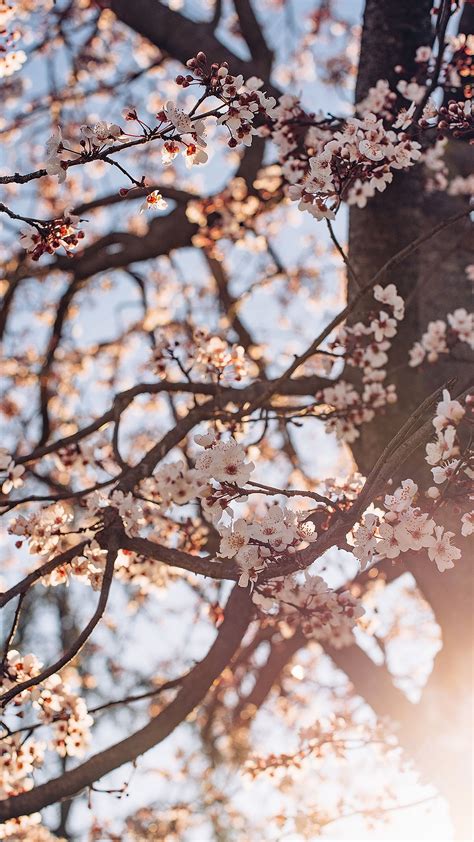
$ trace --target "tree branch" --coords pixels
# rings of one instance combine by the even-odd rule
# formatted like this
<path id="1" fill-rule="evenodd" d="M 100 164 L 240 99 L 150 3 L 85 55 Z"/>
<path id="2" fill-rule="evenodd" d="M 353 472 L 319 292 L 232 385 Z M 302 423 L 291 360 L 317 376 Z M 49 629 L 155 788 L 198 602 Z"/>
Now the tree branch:
<path id="1" fill-rule="evenodd" d="M 150 720 L 146 726 L 120 742 L 97 754 L 81 765 L 48 782 L 20 795 L 0 802 L 0 821 L 36 812 L 51 804 L 74 796 L 108 773 L 143 754 L 162 741 L 186 718 L 203 698 L 232 657 L 241 642 L 252 616 L 252 604 L 249 596 L 243 589 L 235 587 L 227 603 L 224 620 L 214 643 L 206 656 L 183 680 L 182 687 L 174 700 L 159 714 Z"/>

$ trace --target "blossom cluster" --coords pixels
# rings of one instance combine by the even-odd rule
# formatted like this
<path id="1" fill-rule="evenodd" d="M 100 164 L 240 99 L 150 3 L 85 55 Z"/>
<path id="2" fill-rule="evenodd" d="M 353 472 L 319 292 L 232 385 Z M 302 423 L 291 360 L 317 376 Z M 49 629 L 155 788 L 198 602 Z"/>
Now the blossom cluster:
<path id="1" fill-rule="evenodd" d="M 21 232 L 20 237 L 23 248 L 30 254 L 32 260 L 38 261 L 43 254 L 52 254 L 62 247 L 69 257 L 73 251 L 84 237 L 84 232 L 78 228 L 80 218 L 66 210 L 61 218 L 52 220 L 46 223 L 39 223 Z"/>
<path id="2" fill-rule="evenodd" d="M 443 390 L 443 400 L 437 405 L 436 415 L 433 420 L 433 424 L 436 434 L 436 441 L 427 443 L 425 460 L 431 467 L 431 471 L 435 485 L 427 490 L 427 495 L 436 502 L 441 496 L 441 491 L 446 494 L 448 490 L 451 497 L 461 497 L 461 503 L 466 503 L 469 498 L 474 499 L 472 486 L 473 472 L 470 466 L 471 453 L 468 446 L 462 451 L 457 428 L 466 415 L 466 409 L 456 400 L 451 400 L 448 390 Z M 466 405 L 470 410 L 472 402 L 467 400 Z M 444 486 L 442 490 L 435 486 Z"/>
<path id="3" fill-rule="evenodd" d="M 355 386 L 343 380 L 318 392 L 317 399 L 333 408 L 326 422 L 326 432 L 335 432 L 338 438 L 352 443 L 359 435 L 358 426 L 371 421 L 377 411 L 397 400 L 394 384 L 384 385 L 387 372 L 384 367 L 388 361 L 387 353 L 391 345 L 391 340 L 397 333 L 397 321 L 404 317 L 404 303 L 393 283 L 384 288 L 376 284 L 373 293 L 374 299 L 384 305 L 384 310 L 370 312 L 367 324 L 359 322 L 351 326 L 345 324 L 330 347 L 345 359 L 346 363 L 362 370 L 363 393 L 358 392 Z"/>
<path id="4" fill-rule="evenodd" d="M 439 571 L 442 572 L 453 567 L 455 560 L 460 558 L 462 552 L 450 542 L 455 533 L 446 531 L 431 518 L 429 514 L 412 505 L 419 488 L 412 480 L 407 478 L 395 491 L 393 495 L 385 495 L 385 506 L 387 511 L 381 520 L 376 514 L 365 514 L 364 522 L 355 533 L 355 542 L 354 553 L 363 567 L 373 559 L 378 560 L 385 558 L 393 559 L 410 550 L 418 551 L 426 547 L 430 561 L 435 561 Z"/>
<path id="5" fill-rule="evenodd" d="M 54 674 L 19 693 L 12 702 L 12 712 L 18 716 L 25 703 L 31 704 L 32 708 L 36 713 L 41 724 L 51 726 L 52 735 L 48 747 L 62 756 L 81 756 L 88 746 L 90 734 L 89 730 L 93 721 L 87 710 L 84 700 L 58 674 Z M 7 654 L 0 679 L 0 690 L 3 694 L 18 684 L 38 676 L 41 672 L 42 664 L 33 653 L 23 656 L 16 650 L 10 650 Z"/>
<path id="6" fill-rule="evenodd" d="M 291 627 L 296 626 L 302 630 L 306 637 L 329 642 L 337 648 L 352 644 L 354 640 L 353 630 L 358 620 L 365 612 L 360 600 L 355 597 L 348 591 L 340 592 L 332 590 L 320 576 L 312 576 L 306 571 L 302 580 L 294 576 L 274 580 L 266 586 L 261 586 L 253 595 L 253 600 L 263 611 L 277 612 L 278 619 L 283 620 Z"/>
<path id="7" fill-rule="evenodd" d="M 68 569 L 72 575 L 78 579 L 91 585 L 94 590 L 100 589 L 107 559 L 107 550 L 101 548 L 97 541 L 94 539 L 85 547 L 82 555 L 73 558 Z"/>
<path id="8" fill-rule="evenodd" d="M 73 519 L 72 511 L 61 503 L 55 503 L 31 514 L 28 518 L 20 514 L 9 524 L 9 532 L 19 537 L 17 546 L 21 546 L 23 539 L 27 539 L 30 554 L 49 555 L 54 552 L 59 552 L 67 548 L 66 539 L 66 529 Z M 55 572 L 57 576 L 61 575 L 59 567 Z"/>
<path id="9" fill-rule="evenodd" d="M 449 354 L 458 343 L 467 343 L 474 351 L 474 313 L 469 313 L 463 308 L 458 308 L 452 313 L 447 314 L 447 321 L 440 319 L 428 323 L 427 330 L 422 336 L 420 341 L 415 343 L 409 352 L 410 358 L 409 365 L 416 368 L 425 360 L 430 363 L 436 362 L 441 354 Z"/>
<path id="10" fill-rule="evenodd" d="M 162 378 L 168 377 L 173 366 L 173 362 L 177 364 L 180 371 L 188 375 L 192 372 L 200 378 L 210 379 L 215 382 L 223 382 L 227 383 L 241 380 L 251 371 L 251 362 L 246 356 L 244 348 L 240 345 L 230 343 L 220 336 L 211 333 L 203 328 L 195 328 L 191 338 L 187 337 L 171 339 L 168 334 L 164 334 L 153 351 L 153 363 L 157 374 Z"/>
<path id="11" fill-rule="evenodd" d="M 324 143 L 319 153 L 308 160 L 309 170 L 301 183 L 289 187 L 288 194 L 291 199 L 299 201 L 299 208 L 312 214 L 317 220 L 334 218 L 339 206 L 343 200 L 362 208 L 366 205 L 367 199 L 374 196 L 376 191 L 383 191 L 393 179 L 393 170 L 405 169 L 414 165 L 421 155 L 421 145 L 404 133 L 385 129 L 382 119 L 377 119 L 375 114 L 368 112 L 362 119 L 348 118 L 341 131 L 336 131 L 330 140 Z"/>
<path id="12" fill-rule="evenodd" d="M 414 502 L 418 495 L 418 486 L 410 479 L 404 480 L 394 493 L 385 496 L 384 505 L 386 511 L 381 518 L 377 513 L 367 513 L 362 523 L 355 532 L 353 552 L 363 567 L 374 559 L 395 558 L 410 550 L 416 552 L 426 548 L 430 560 L 435 562 L 440 572 L 450 569 L 461 556 L 461 550 L 451 543 L 455 533 L 445 530 L 443 526 L 436 523 L 435 514 L 442 495 L 437 487 L 445 485 L 444 494 L 452 485 L 451 494 L 455 497 L 457 483 L 461 486 L 460 500 L 465 505 L 469 497 L 469 485 L 472 493 L 472 472 L 469 466 L 468 456 L 464 459 L 453 459 L 459 452 L 460 448 L 456 436 L 456 427 L 464 417 L 466 411 L 459 401 L 451 399 L 448 391 L 444 390 L 442 399 L 438 404 L 433 422 L 437 435 L 436 442 L 429 442 L 426 447 L 426 460 L 431 467 L 435 486 L 427 490 L 427 496 L 432 502 L 430 511 L 424 511 Z M 473 512 L 466 512 L 462 518 L 462 536 L 470 535 L 473 528 Z"/>
<path id="13" fill-rule="evenodd" d="M 247 146 L 251 145 L 253 136 L 258 133 L 254 126 L 255 117 L 259 116 L 272 117 L 277 102 L 273 97 L 269 97 L 262 91 L 263 81 L 255 76 L 244 81 L 243 75 L 234 76 L 230 73 L 227 62 L 209 64 L 206 54 L 201 51 L 187 61 L 187 66 L 195 75 L 188 74 L 184 78 L 181 74 L 176 78 L 177 83 L 183 87 L 188 87 L 192 84 L 204 85 L 209 95 L 218 98 L 228 106 L 227 110 L 218 117 L 218 124 L 227 126 L 230 136 L 228 146 L 234 147 L 241 143 Z"/>
<path id="14" fill-rule="evenodd" d="M 46 748 L 62 757 L 83 755 L 90 742 L 90 728 L 93 722 L 84 700 L 58 674 L 54 674 L 19 693 L 10 704 L 8 711 L 14 716 L 24 718 L 29 710 L 38 716 L 33 730 L 39 726 L 49 726 L 51 734 L 48 742 L 35 740 L 27 733 L 26 740 L 23 731 L 28 731 L 27 727 L 18 731 L 8 730 L 2 737 L 0 752 L 0 801 L 33 788 L 33 770 L 43 764 Z M 6 655 L 0 677 L 0 692 L 4 693 L 23 682 L 39 676 L 43 664 L 32 654 L 22 656 L 17 650 L 10 650 Z M 19 838 L 15 835 L 19 827 L 17 823 L 13 822 L 3 826 L 0 838 Z M 38 821 L 33 816 L 32 825 Z"/>
<path id="15" fill-rule="evenodd" d="M 277 146 L 283 175 L 289 184 L 288 195 L 317 219 L 333 219 L 342 201 L 364 207 L 377 191 L 383 191 L 393 179 L 394 171 L 409 168 L 422 159 L 429 158 L 433 149 L 438 146 L 443 135 L 470 138 L 474 131 L 474 117 L 468 89 L 465 100 L 450 100 L 447 105 L 438 108 L 431 97 L 427 97 L 427 80 L 434 69 L 436 57 L 429 46 L 420 46 L 416 54 L 416 73 L 410 78 L 400 78 L 393 91 L 386 79 L 379 79 L 357 106 L 357 116 L 344 121 L 318 114 L 306 114 L 296 97 L 285 95 L 280 98 L 270 118 L 260 130 L 260 134 L 270 135 Z M 472 38 L 461 43 L 449 36 L 448 43 L 452 51 L 452 59 L 441 64 L 444 83 L 448 89 L 458 89 L 470 75 L 470 62 L 472 54 Z M 427 136 L 424 149 L 413 137 L 415 123 L 418 133 L 436 127 L 439 133 L 434 139 Z M 409 101 L 409 106 L 396 109 L 400 96 Z M 403 75 L 403 68 L 399 65 L 394 70 Z"/>
<path id="16" fill-rule="evenodd" d="M 256 583 L 259 575 L 269 564 L 293 557 L 301 549 L 317 539 L 317 534 L 313 523 L 305 512 L 293 511 L 276 503 L 269 507 L 264 517 L 249 523 L 241 517 L 229 525 L 218 524 L 217 528 L 221 537 L 219 555 L 225 558 L 235 558 L 241 573 L 238 584 L 243 587 Z"/>
<path id="17" fill-rule="evenodd" d="M 226 127 L 230 135 L 229 146 L 234 147 L 241 143 L 250 147 L 254 135 L 258 133 L 253 123 L 259 115 L 266 119 L 272 116 L 277 102 L 262 91 L 263 81 L 255 77 L 249 78 L 245 83 L 242 76 L 233 77 L 225 64 L 208 66 L 206 56 L 202 52 L 188 61 L 188 65 L 199 78 L 191 76 L 177 78 L 178 84 L 188 88 L 191 83 L 203 84 L 206 90 L 200 102 L 208 96 L 216 97 L 221 103 L 212 113 L 218 124 Z M 205 121 L 192 109 L 188 114 L 172 101 L 168 101 L 156 115 L 157 124 L 153 129 L 141 120 L 134 105 L 127 106 L 122 113 L 126 122 L 138 123 L 144 140 L 163 139 L 162 158 L 164 165 L 169 164 L 182 151 L 188 166 L 206 163 L 208 159 L 205 136 Z M 73 162 L 84 163 L 102 156 L 109 146 L 128 136 L 118 124 L 100 120 L 90 126 L 84 124 L 80 129 L 81 138 L 79 142 L 80 150 L 68 149 L 76 158 L 71 160 L 67 158 L 61 128 L 57 127 L 46 143 L 46 154 L 45 169 L 48 174 L 57 176 L 60 184 L 65 181 L 68 167 Z M 146 207 L 159 207 L 162 200 L 152 193 Z M 132 177 L 132 182 L 136 186 L 143 184 L 135 181 Z"/>
<path id="18" fill-rule="evenodd" d="M 24 50 L 14 48 L 21 36 L 20 31 L 16 25 L 15 19 L 15 7 L 8 2 L 2 2 L 0 12 L 0 79 L 7 78 L 11 76 L 19 70 L 27 60 L 27 56 Z"/>
<path id="19" fill-rule="evenodd" d="M 200 495 L 205 487 L 207 487 L 205 479 L 199 471 L 188 467 L 183 460 L 171 463 L 165 463 L 156 470 L 153 476 L 142 481 L 140 485 L 140 490 L 144 497 L 154 499 L 157 495 L 165 508 L 171 504 L 182 505 L 186 504 Z"/>

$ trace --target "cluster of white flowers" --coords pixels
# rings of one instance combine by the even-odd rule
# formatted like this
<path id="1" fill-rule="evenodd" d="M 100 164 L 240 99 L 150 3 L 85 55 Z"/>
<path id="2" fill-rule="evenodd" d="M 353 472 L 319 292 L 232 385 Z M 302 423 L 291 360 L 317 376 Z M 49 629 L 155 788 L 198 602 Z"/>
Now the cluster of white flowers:
<path id="1" fill-rule="evenodd" d="M 426 547 L 430 560 L 435 561 L 439 571 L 442 572 L 454 566 L 454 560 L 460 558 L 462 552 L 450 542 L 455 533 L 446 531 L 433 520 L 430 516 L 411 504 L 418 491 L 417 485 L 408 478 L 393 494 L 385 497 L 386 512 L 381 520 L 376 514 L 366 514 L 363 523 L 355 533 L 354 553 L 363 567 L 373 559 L 378 560 L 385 558 L 393 559 L 410 550 L 418 551 Z"/>
<path id="2" fill-rule="evenodd" d="M 309 211 L 318 221 L 324 218 L 333 219 L 342 200 L 362 208 L 366 205 L 367 199 L 375 195 L 376 190 L 383 191 L 393 179 L 393 170 L 405 169 L 413 165 L 421 156 L 420 145 L 401 132 L 385 129 L 382 119 L 378 119 L 374 113 L 367 113 L 363 119 L 349 118 L 341 131 L 335 132 L 330 140 L 326 142 L 320 152 L 309 160 L 309 170 L 302 183 L 291 186 L 288 191 L 290 198 L 299 201 L 299 209 Z"/>
<path id="3" fill-rule="evenodd" d="M 3 478 L 0 476 L 0 480 L 1 490 L 4 495 L 8 495 L 12 490 L 21 487 L 24 481 L 23 476 L 25 469 L 22 465 L 17 465 L 11 457 L 6 449 L 0 446 L 0 474 Z"/>
<path id="4" fill-rule="evenodd" d="M 449 354 L 453 347 L 459 342 L 465 342 L 474 350 L 474 313 L 469 313 L 463 308 L 459 308 L 447 315 L 447 322 L 441 319 L 429 323 L 426 331 L 422 336 L 420 342 L 416 342 L 409 352 L 410 358 L 409 365 L 416 368 L 425 360 L 430 363 L 436 362 L 441 354 Z"/>
<path id="5" fill-rule="evenodd" d="M 22 657 L 17 650 L 10 650 L 7 654 L 2 673 L 0 675 L 0 695 L 6 692 L 18 684 L 33 678 L 39 674 L 42 664 L 32 652 Z M 25 700 L 31 700 L 32 691 L 27 689 L 17 696 L 13 703 L 15 707 L 20 707 Z"/>
<path id="6" fill-rule="evenodd" d="M 206 449 L 196 458 L 196 468 L 202 475 L 222 483 L 230 483 L 241 485 L 247 483 L 255 467 L 254 463 L 246 461 L 246 448 L 232 438 L 228 440 L 215 440 L 212 434 L 195 435 L 195 442 Z"/>
<path id="7" fill-rule="evenodd" d="M 0 747 L 0 801 L 32 788 L 33 782 L 31 776 L 35 768 L 43 763 L 45 747 L 43 743 L 31 739 L 25 742 L 23 734 L 17 734 L 10 736 L 2 735 Z M 0 838 L 8 838 L 8 834 L 1 835 L 3 829 L 0 829 Z M 14 835 L 10 833 L 10 838 Z"/>
<path id="8" fill-rule="evenodd" d="M 221 536 L 219 554 L 222 558 L 235 559 L 241 572 L 239 584 L 244 587 L 257 581 L 258 575 L 269 563 L 293 556 L 297 551 L 316 539 L 317 535 L 314 525 L 305 512 L 296 512 L 276 504 L 269 507 L 264 518 L 248 522 L 242 518 L 234 519 L 234 514 L 229 504 L 233 500 L 245 500 L 241 488 L 248 483 L 255 466 L 253 462 L 247 461 L 245 447 L 233 439 L 222 441 L 209 434 L 195 435 L 195 442 L 205 449 L 197 456 L 194 468 L 188 468 L 183 461 L 165 464 L 158 469 L 152 477 L 143 481 L 139 489 L 147 499 L 158 496 L 164 506 L 187 503 L 198 497 L 204 510 Z M 224 513 L 229 518 L 223 522 Z"/>
<path id="9" fill-rule="evenodd" d="M 116 124 L 109 124 L 104 121 L 97 121 L 93 126 L 83 125 L 79 128 L 84 143 L 91 151 L 111 145 L 122 136 L 122 129 Z"/>
<path id="10" fill-rule="evenodd" d="M 51 726 L 52 736 L 48 746 L 61 757 L 70 756 L 82 756 L 88 747 L 90 740 L 90 728 L 93 723 L 93 719 L 88 712 L 85 700 L 74 692 L 69 684 L 64 682 L 59 675 L 54 674 L 43 682 L 41 691 L 34 700 L 33 707 L 37 710 L 40 721 Z"/>
<path id="11" fill-rule="evenodd" d="M 222 97 L 228 104 L 228 110 L 218 118 L 218 123 L 226 126 L 232 138 L 228 145 L 235 146 L 240 143 L 251 146 L 253 136 L 260 134 L 253 124 L 256 116 L 262 114 L 271 118 L 275 115 L 276 101 L 273 97 L 269 97 L 262 91 L 263 81 L 256 77 L 251 77 L 245 83 L 242 75 L 235 77 L 231 76 L 225 68 L 221 68 Z"/>
<path id="12" fill-rule="evenodd" d="M 35 813 L 28 816 L 22 816 L 14 819 L 8 820 L 0 827 L 0 839 L 12 840 L 14 842 L 58 842 L 58 837 L 50 832 L 48 828 L 41 824 L 41 813 Z"/>
<path id="13" fill-rule="evenodd" d="M 6 713 L 24 719 L 29 709 L 37 714 L 37 725 L 50 726 L 51 736 L 47 742 L 34 739 L 28 733 L 25 740 L 25 728 L 17 732 L 11 731 L 2 736 L 0 751 L 0 800 L 15 796 L 32 788 L 34 784 L 32 776 L 35 769 L 43 763 L 46 748 L 61 756 L 83 756 L 90 742 L 90 728 L 93 722 L 84 700 L 58 674 L 54 674 L 41 683 L 24 690 L 13 699 Z M 42 663 L 32 654 L 23 656 L 16 650 L 11 650 L 7 653 L 0 681 L 0 692 L 4 693 L 18 684 L 35 677 L 41 672 Z M 35 814 L 26 824 L 15 821 L 7 822 L 0 831 L 0 839 L 32 839 L 37 837 L 28 835 L 29 829 L 37 825 L 39 818 Z M 25 837 L 19 834 L 25 831 Z"/>
<path id="14" fill-rule="evenodd" d="M 433 425 L 436 432 L 436 442 L 429 442 L 426 446 L 426 461 L 430 466 L 434 481 L 436 485 L 428 489 L 427 494 L 430 498 L 436 500 L 440 495 L 440 489 L 436 487 L 448 482 L 455 485 L 463 481 L 464 475 L 471 479 L 474 475 L 468 464 L 469 454 L 465 460 L 456 457 L 460 457 L 460 445 L 457 436 L 457 427 L 464 417 L 466 411 L 459 401 L 451 399 L 448 390 L 443 390 L 443 399 L 437 406 L 436 414 L 433 420 Z"/>
<path id="15" fill-rule="evenodd" d="M 217 527 L 221 538 L 219 555 L 226 558 L 235 558 L 241 572 L 238 585 L 245 587 L 257 581 L 259 573 L 270 563 L 294 556 L 297 551 L 315 540 L 317 536 L 314 525 L 305 512 L 299 512 L 274 504 L 267 511 L 263 518 L 249 523 L 241 517 L 228 526 L 219 523 Z"/>
<path id="16" fill-rule="evenodd" d="M 357 105 L 357 110 L 360 114 L 371 113 L 389 120 L 393 119 L 393 107 L 397 99 L 396 93 L 392 91 L 388 82 L 386 79 L 380 79 L 374 86 L 369 88 L 367 95 Z"/>
<path id="17" fill-rule="evenodd" d="M 27 56 L 23 49 L 10 51 L 0 56 L 0 79 L 10 77 L 20 69 L 27 60 Z"/>
<path id="18" fill-rule="evenodd" d="M 117 125 L 100 120 L 91 126 L 85 125 L 80 127 L 81 138 L 80 145 L 88 154 L 99 151 L 114 143 L 122 134 L 121 128 Z M 64 159 L 64 151 L 62 131 L 59 125 L 46 142 L 46 153 L 45 170 L 50 175 L 56 175 L 60 184 L 66 180 L 67 166 Z"/>
<path id="19" fill-rule="evenodd" d="M 269 585 L 254 591 L 253 600 L 258 607 L 271 613 L 277 612 L 278 618 L 283 620 L 290 626 L 298 626 L 308 638 L 327 641 L 337 648 L 352 644 L 354 640 L 353 630 L 357 621 L 365 612 L 361 602 L 348 591 L 340 592 L 332 590 L 321 576 L 313 576 L 305 572 L 303 580 L 294 576 L 274 580 Z"/>
<path id="20" fill-rule="evenodd" d="M 27 517 L 20 515 L 9 524 L 9 533 L 28 539 L 29 553 L 33 554 L 48 555 L 60 552 L 67 548 L 65 542 L 65 529 L 73 519 L 73 514 L 69 508 L 65 508 L 62 503 L 56 503 L 40 510 Z"/>
<path id="21" fill-rule="evenodd" d="M 192 338 L 185 336 L 173 339 L 169 331 L 164 331 L 153 352 L 153 363 L 156 373 L 162 378 L 167 378 L 174 367 L 173 362 L 178 364 L 181 374 L 184 369 L 188 375 L 192 371 L 198 377 L 224 383 L 239 382 L 251 372 L 253 364 L 246 355 L 243 346 L 236 344 L 232 344 L 218 335 L 214 335 L 204 328 L 194 328 Z"/>
<path id="22" fill-rule="evenodd" d="M 100 589 L 107 559 L 107 550 L 100 547 L 97 541 L 94 539 L 85 547 L 82 555 L 74 558 L 69 565 L 68 570 L 75 578 L 91 585 L 94 590 Z"/>
<path id="23" fill-rule="evenodd" d="M 176 138 L 184 143 L 183 155 L 185 156 L 187 166 L 203 164 L 207 162 L 208 156 L 205 150 L 207 144 L 205 140 L 205 124 L 203 120 L 192 118 L 172 102 L 168 102 L 159 117 L 164 119 L 175 128 L 177 133 Z M 162 160 L 165 165 L 170 163 L 180 151 L 180 146 L 173 140 L 165 142 L 162 152 Z M 185 140 L 186 136 L 190 139 Z"/>
<path id="24" fill-rule="evenodd" d="M 24 690 L 15 697 L 10 704 L 14 715 L 25 717 L 24 705 L 28 703 L 37 714 L 39 723 L 51 726 L 52 734 L 48 747 L 62 756 L 81 756 L 89 744 L 90 730 L 93 721 L 87 710 L 86 702 L 57 674 L 53 674 L 40 683 Z M 21 683 L 39 675 L 43 664 L 31 653 L 23 656 L 16 650 L 10 650 L 6 657 L 3 673 L 0 677 L 0 692 L 4 693 Z"/>
<path id="25" fill-rule="evenodd" d="M 155 472 L 153 476 L 142 481 L 140 485 L 140 490 L 144 497 L 149 498 L 159 497 L 161 502 L 165 507 L 171 504 L 183 505 L 198 497 L 207 486 L 205 479 L 199 471 L 187 467 L 184 461 L 180 460 L 176 462 L 163 464 Z"/>
<path id="26" fill-rule="evenodd" d="M 140 502 L 135 498 L 131 492 L 125 493 L 119 490 L 115 490 L 106 501 L 109 505 L 116 509 L 122 521 L 125 530 L 128 535 L 132 537 L 138 534 L 140 527 L 144 522 L 143 512 Z"/>
<path id="27" fill-rule="evenodd" d="M 373 293 L 375 300 L 383 304 L 386 309 L 370 314 L 368 324 L 359 322 L 352 326 L 344 326 L 331 346 L 333 350 L 340 352 L 348 364 L 363 369 L 363 390 L 361 395 L 354 386 L 343 380 L 338 381 L 334 386 L 327 387 L 319 392 L 317 398 L 335 409 L 326 422 L 326 432 L 335 432 L 338 438 L 352 443 L 359 435 L 358 426 L 372 420 L 376 411 L 397 400 L 394 384 L 383 385 L 387 373 L 384 367 L 388 361 L 387 353 L 391 345 L 391 340 L 397 332 L 397 321 L 404 317 L 404 303 L 393 283 L 384 288 L 379 285 L 375 285 Z"/>
<path id="28" fill-rule="evenodd" d="M 24 50 L 20 49 L 11 49 L 12 46 L 18 42 L 21 37 L 21 32 L 17 25 L 15 6 L 2 2 L 0 8 L 0 34 L 2 41 L 0 52 L 0 79 L 7 78 L 11 76 L 18 71 L 27 60 L 27 56 Z"/>
<path id="29" fill-rule="evenodd" d="M 431 467 L 435 485 L 427 490 L 426 495 L 433 503 L 431 512 L 424 512 L 413 503 L 418 494 L 418 486 L 410 479 L 405 479 L 392 495 L 385 495 L 384 505 L 387 511 L 381 518 L 375 513 L 366 514 L 362 523 L 355 532 L 353 552 L 363 567 L 374 559 L 388 558 L 393 559 L 408 551 L 418 551 L 425 548 L 431 561 L 435 561 L 440 572 L 453 568 L 455 560 L 461 558 L 461 551 L 451 543 L 455 533 L 446 530 L 434 520 L 433 516 L 440 490 L 436 486 L 452 483 L 459 473 L 459 482 L 465 476 L 472 481 L 472 472 L 467 463 L 451 457 L 459 455 L 459 444 L 456 439 L 456 427 L 465 416 L 465 408 L 456 400 L 452 400 L 448 391 L 444 390 L 442 400 L 438 403 L 433 423 L 437 436 L 437 440 L 426 445 L 426 460 Z M 466 512 L 462 517 L 462 535 L 466 537 L 473 529 L 473 512 Z"/>
<path id="30" fill-rule="evenodd" d="M 239 345 L 230 343 L 218 336 L 212 335 L 204 329 L 196 329 L 193 333 L 197 351 L 195 356 L 197 369 L 205 375 L 217 375 L 219 379 L 223 376 L 225 380 L 230 381 L 234 380 L 239 381 L 248 373 L 249 367 L 244 348 Z"/>
<path id="31" fill-rule="evenodd" d="M 323 114 L 318 114 L 315 118 L 320 125 L 311 126 L 308 130 L 304 129 L 303 140 L 303 150 L 301 146 L 301 132 L 299 124 L 308 125 L 308 116 L 302 109 L 299 99 L 295 96 L 284 94 L 279 98 L 278 103 L 273 112 L 273 124 L 271 130 L 266 127 L 261 128 L 260 133 L 270 136 L 278 149 L 283 177 L 291 184 L 296 184 L 303 179 L 307 170 L 307 165 L 309 150 L 321 150 L 323 146 L 331 137 L 331 133 L 323 127 L 326 122 Z"/>

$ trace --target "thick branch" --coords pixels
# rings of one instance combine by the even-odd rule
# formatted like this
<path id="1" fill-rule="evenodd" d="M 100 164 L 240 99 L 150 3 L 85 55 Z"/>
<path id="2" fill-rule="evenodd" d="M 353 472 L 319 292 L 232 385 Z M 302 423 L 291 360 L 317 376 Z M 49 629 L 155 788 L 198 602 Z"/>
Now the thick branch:
<path id="1" fill-rule="evenodd" d="M 211 61 L 228 61 L 231 74 L 241 74 L 246 78 L 255 75 L 255 63 L 241 60 L 215 37 L 213 23 L 193 21 L 153 0 L 136 0 L 132 3 L 128 0 L 112 0 L 111 8 L 120 20 L 138 33 L 145 37 L 166 53 L 184 64 L 199 49 L 205 52 Z M 281 92 L 265 79 L 265 90 L 273 96 L 279 96 Z M 245 29 L 248 34 L 248 28 L 245 23 Z M 251 40 L 255 43 L 255 34 Z M 246 20 L 250 21 L 248 14 Z"/>
<path id="2" fill-rule="evenodd" d="M 235 587 L 226 606 L 224 622 L 220 628 L 216 639 L 205 658 L 184 678 L 181 689 L 174 700 L 159 714 L 150 720 L 146 726 L 122 741 L 95 755 L 83 764 L 57 778 L 18 796 L 0 802 L 0 821 L 36 812 L 51 804 L 74 796 L 108 773 L 137 758 L 165 739 L 192 711 L 203 698 L 219 675 L 229 662 L 240 643 L 251 619 L 252 604 L 248 595 L 243 589 Z"/>

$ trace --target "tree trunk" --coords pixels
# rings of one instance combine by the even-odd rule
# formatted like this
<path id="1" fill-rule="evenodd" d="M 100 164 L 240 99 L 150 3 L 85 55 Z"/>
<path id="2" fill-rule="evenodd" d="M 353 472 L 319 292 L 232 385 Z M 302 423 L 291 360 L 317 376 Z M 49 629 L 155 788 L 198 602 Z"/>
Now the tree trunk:
<path id="1" fill-rule="evenodd" d="M 434 782 L 450 803 L 457 839 L 472 840 L 472 822 L 470 807 L 472 788 L 471 752 L 472 740 L 472 582 L 468 560 L 465 556 L 454 569 L 443 574 L 426 558 L 415 562 L 413 572 L 421 589 L 431 605 L 442 630 L 443 646 L 419 706 L 415 706 L 411 720 L 403 721 L 401 735 L 410 751 L 415 754 L 425 778 Z M 396 369 L 388 381 L 397 383 L 398 403 L 383 416 L 360 428 L 360 438 L 353 444 L 353 453 L 361 471 L 367 474 L 384 446 L 419 403 L 438 386 L 456 376 L 455 393 L 466 387 L 471 367 L 460 362 L 444 362 L 415 369 L 408 368 L 407 351 L 426 329 L 428 321 L 441 318 L 458 307 L 470 309 L 471 299 L 465 268 L 473 259 L 466 223 L 447 229 L 386 275 L 382 284 L 395 283 L 404 299 L 409 299 L 406 316 L 393 343 L 388 369 Z M 399 174 L 385 192 L 374 197 L 364 209 L 351 208 L 349 240 L 350 259 L 360 277 L 365 280 L 406 244 L 438 223 L 466 207 L 465 200 L 442 193 L 427 194 L 423 188 L 423 169 L 417 166 L 410 172 Z M 417 46 L 431 44 L 430 0 L 367 0 L 355 101 L 360 101 L 379 79 L 386 79 L 395 87 L 394 66 L 401 65 L 411 72 Z M 468 174 L 472 151 L 466 143 L 450 142 L 447 155 L 451 175 Z M 427 471 L 420 461 L 405 470 L 415 481 Z M 466 5 L 461 31 L 474 13 Z M 456 530 L 459 534 L 459 516 Z"/>

